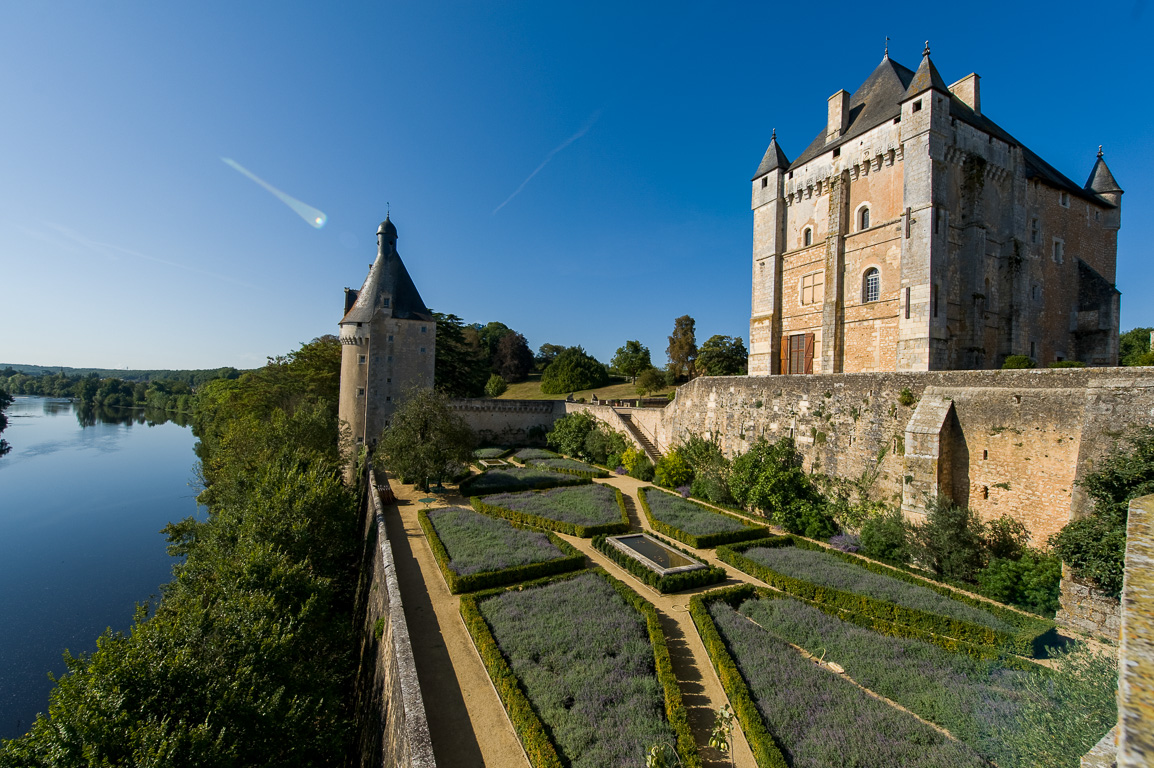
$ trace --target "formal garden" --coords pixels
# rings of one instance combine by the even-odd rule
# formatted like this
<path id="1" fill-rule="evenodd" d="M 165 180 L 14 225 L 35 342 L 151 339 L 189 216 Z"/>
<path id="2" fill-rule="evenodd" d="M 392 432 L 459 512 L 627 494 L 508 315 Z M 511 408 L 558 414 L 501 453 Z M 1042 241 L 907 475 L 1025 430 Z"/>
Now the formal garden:
<path id="1" fill-rule="evenodd" d="M 515 493 L 502 493 L 482 498 L 474 497 L 471 504 L 479 512 L 584 538 L 601 534 L 624 533 L 631 527 L 621 491 L 611 486 L 599 484 L 588 484 L 577 487 Z"/>

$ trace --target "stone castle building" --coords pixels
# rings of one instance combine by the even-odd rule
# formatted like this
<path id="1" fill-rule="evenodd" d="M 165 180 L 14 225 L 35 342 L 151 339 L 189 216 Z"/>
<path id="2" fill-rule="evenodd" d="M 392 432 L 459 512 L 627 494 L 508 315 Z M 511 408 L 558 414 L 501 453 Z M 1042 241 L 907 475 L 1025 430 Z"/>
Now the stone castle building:
<path id="1" fill-rule="evenodd" d="M 340 322 L 339 338 L 342 345 L 339 416 L 349 427 L 357 445 L 373 443 L 388 425 L 401 397 L 413 387 L 432 388 L 434 379 L 436 323 L 433 315 L 424 303 L 396 249 L 397 229 L 387 216 L 377 231 L 378 253 L 360 290 L 345 289 L 345 313 Z"/>
<path id="2" fill-rule="evenodd" d="M 1068 359 L 1099 367 L 1118 364 L 1119 293 L 1115 286 L 1116 248 L 1122 192 L 1099 153 L 1085 186 L 1075 184 L 983 114 L 976 73 L 947 86 L 931 61 L 928 43 L 919 67 L 914 72 L 886 57 L 852 96 L 842 89 L 828 99 L 827 125 L 795 161 L 789 161 L 774 135 L 752 182 L 754 229 L 749 374 L 956 370 L 999 368 L 1008 355 L 1028 355 L 1040 365 Z"/>

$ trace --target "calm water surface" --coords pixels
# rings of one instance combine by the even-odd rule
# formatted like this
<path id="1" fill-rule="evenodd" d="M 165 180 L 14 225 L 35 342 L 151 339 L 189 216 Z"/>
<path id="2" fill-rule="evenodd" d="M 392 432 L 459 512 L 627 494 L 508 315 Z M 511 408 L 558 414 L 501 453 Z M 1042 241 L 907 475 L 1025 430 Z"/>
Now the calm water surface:
<path id="1" fill-rule="evenodd" d="M 48 398 L 18 397 L 7 411 L 10 418 L 4 438 L 14 447 L 0 462 L 0 737 L 11 738 L 26 731 L 38 712 L 47 712 L 50 671 L 58 675 L 67 671 L 61 657 L 66 648 L 74 654 L 95 650 L 95 640 L 106 627 L 122 631 L 130 627 L 135 605 L 159 594 L 159 586 L 170 579 L 173 559 L 166 554 L 163 525 L 199 513 L 195 502 L 193 438 L 191 430 L 172 422 L 150 423 L 139 410 L 80 416 L 73 402 Z"/>

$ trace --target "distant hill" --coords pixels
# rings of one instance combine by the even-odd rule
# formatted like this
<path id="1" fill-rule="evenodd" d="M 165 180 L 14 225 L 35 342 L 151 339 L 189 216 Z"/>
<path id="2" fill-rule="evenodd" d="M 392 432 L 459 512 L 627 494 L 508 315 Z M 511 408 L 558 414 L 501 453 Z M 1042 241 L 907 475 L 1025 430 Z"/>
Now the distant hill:
<path id="1" fill-rule="evenodd" d="M 101 378 L 116 378 L 128 381 L 150 381 L 156 379 L 167 379 L 197 382 L 218 378 L 234 378 L 245 371 L 229 367 L 223 367 L 216 369 L 191 369 L 173 370 L 169 369 L 141 370 L 93 368 L 77 368 L 65 366 L 47 366 L 12 363 L 0 363 L 0 378 L 11 376 L 16 372 L 34 376 L 63 373 L 70 377 L 84 377 L 94 374 Z"/>

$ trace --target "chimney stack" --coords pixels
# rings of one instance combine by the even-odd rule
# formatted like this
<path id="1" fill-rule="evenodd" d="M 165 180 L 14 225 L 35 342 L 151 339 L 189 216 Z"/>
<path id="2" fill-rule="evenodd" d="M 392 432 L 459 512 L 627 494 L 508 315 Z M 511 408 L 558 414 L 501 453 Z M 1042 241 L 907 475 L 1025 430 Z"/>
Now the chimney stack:
<path id="1" fill-rule="evenodd" d="M 829 143 L 844 135 L 848 127 L 849 117 L 849 106 L 850 94 L 843 89 L 837 92 L 829 98 L 828 103 L 827 137 L 825 143 Z"/>
<path id="2" fill-rule="evenodd" d="M 980 77 L 977 73 L 972 73 L 948 87 L 953 95 L 972 108 L 976 115 L 981 115 L 980 102 L 980 89 L 979 87 Z"/>

